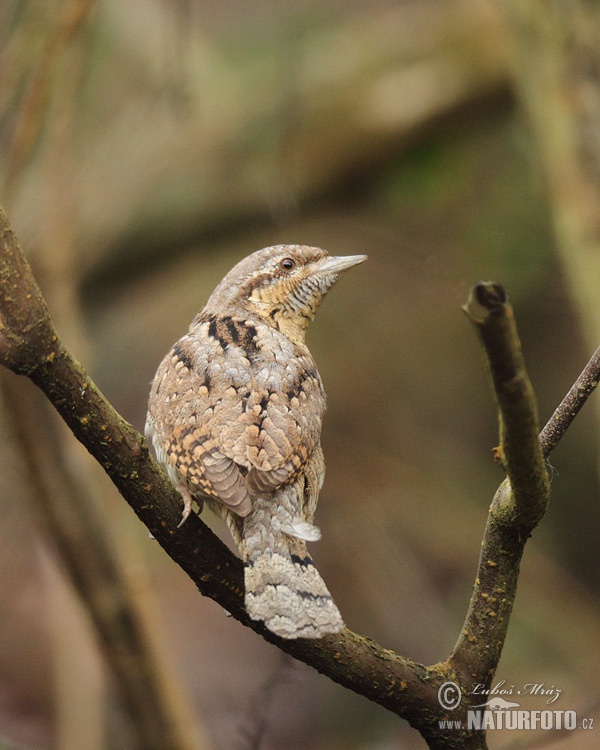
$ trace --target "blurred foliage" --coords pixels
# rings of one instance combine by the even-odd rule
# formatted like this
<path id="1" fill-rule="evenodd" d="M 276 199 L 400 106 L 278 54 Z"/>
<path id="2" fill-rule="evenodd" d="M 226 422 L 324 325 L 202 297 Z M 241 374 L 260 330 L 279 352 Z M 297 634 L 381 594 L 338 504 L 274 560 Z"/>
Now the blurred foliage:
<path id="1" fill-rule="evenodd" d="M 496 441 L 495 412 L 475 338 L 460 310 L 472 283 L 493 278 L 507 285 L 544 421 L 586 363 L 588 354 L 550 233 L 550 221 L 529 135 L 508 92 L 501 29 L 486 3 L 476 0 L 380 2 L 179 2 L 99 0 L 42 72 L 37 67 L 71 1 L 6 3 L 0 13 L 0 128 L 4 203 L 42 281 L 61 331 L 115 406 L 141 430 L 150 380 L 161 357 L 234 262 L 259 247 L 286 242 L 320 245 L 337 254 L 369 253 L 369 262 L 346 276 L 327 299 L 308 335 L 327 390 L 329 406 L 322 440 L 329 469 L 317 518 L 324 537 L 313 553 L 350 627 L 418 660 L 434 662 L 450 652 L 465 616 L 488 505 L 502 476 L 490 453 Z M 201 597 L 138 528 L 133 529 L 160 606 L 164 645 L 216 747 L 251 747 L 257 696 L 284 669 L 282 685 L 268 706 L 264 748 L 311 750 L 422 747 L 408 726 L 298 664 L 282 666 L 277 652 Z M 597 694 L 600 567 L 596 423 L 583 412 L 553 457 L 553 502 L 525 555 L 517 604 L 497 678 L 512 684 L 543 682 L 562 688 L 561 708 L 586 709 Z M 46 605 L 39 567 L 3 554 L 0 582 L 7 614 L 31 590 L 36 592 L 37 612 L 20 615 L 21 639 L 4 637 L 11 618 L 0 615 L 0 732 L 39 748 L 52 747 L 51 676 L 42 677 L 46 698 L 32 702 L 39 668 L 51 673 L 52 650 L 41 648 Z M 28 505 L 15 477 L 1 486 L 0 505 L 8 520 L 1 537 L 16 539 L 32 557 L 44 534 L 21 522 L 13 505 Z M 15 153 L 17 126 L 37 74 L 48 95 L 28 126 L 38 133 L 32 150 Z M 101 489 L 118 538 L 126 546 L 133 521 L 105 486 Z M 575 732 L 565 747 L 588 747 Z M 489 746 L 508 746 L 499 732 Z M 34 647 L 37 672 L 25 657 Z M 540 708 L 532 696 L 523 707 Z"/>

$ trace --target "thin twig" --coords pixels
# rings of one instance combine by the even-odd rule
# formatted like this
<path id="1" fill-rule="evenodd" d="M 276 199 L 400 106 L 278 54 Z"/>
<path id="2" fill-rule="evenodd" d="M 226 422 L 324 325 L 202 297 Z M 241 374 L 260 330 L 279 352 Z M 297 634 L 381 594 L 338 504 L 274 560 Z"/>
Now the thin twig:
<path id="1" fill-rule="evenodd" d="M 241 730 L 244 740 L 244 750 L 261 750 L 267 732 L 269 728 L 269 721 L 273 714 L 273 705 L 278 693 L 290 680 L 291 670 L 295 663 L 288 654 L 282 653 L 275 667 L 261 686 L 256 691 L 249 709 L 246 721 Z"/>
<path id="2" fill-rule="evenodd" d="M 600 346 L 595 352 L 573 385 L 540 433 L 539 437 L 544 457 L 547 458 L 559 442 L 589 397 L 597 387 L 600 381 Z"/>

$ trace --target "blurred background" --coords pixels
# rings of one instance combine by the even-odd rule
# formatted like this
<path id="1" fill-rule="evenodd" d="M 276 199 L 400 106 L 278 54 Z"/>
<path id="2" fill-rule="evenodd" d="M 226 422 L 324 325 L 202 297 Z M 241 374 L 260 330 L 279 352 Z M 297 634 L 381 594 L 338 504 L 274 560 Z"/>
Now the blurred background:
<path id="1" fill-rule="evenodd" d="M 502 474 L 491 458 L 497 435 L 495 409 L 476 337 L 461 309 L 472 285 L 482 279 L 503 282 L 513 304 L 544 424 L 600 342 L 599 250 L 600 24 L 594 3 L 524 3 L 487 0 L 228 0 L 5 0 L 0 6 L 0 197 L 42 287 L 60 335 L 120 413 L 142 431 L 150 382 L 164 353 L 186 328 L 219 280 L 240 258 L 264 246 L 289 242 L 321 246 L 335 254 L 368 253 L 369 262 L 345 275 L 321 307 L 307 337 L 329 395 L 323 440 L 328 472 L 316 520 L 324 537 L 311 551 L 350 628 L 426 665 L 447 657 L 457 638 L 468 606 L 488 507 Z M 405 722 L 279 653 L 206 599 L 158 547 L 93 462 L 61 426 L 39 418 L 65 465 L 104 521 L 184 723 L 196 748 L 284 750 L 383 750 L 426 746 Z M 0 399 L 0 748 L 135 748 L 130 726 L 90 620 L 67 574 L 28 467 L 36 451 L 16 435 L 20 401 L 46 408 L 32 390 L 19 382 L 23 397 Z M 551 457 L 553 502 L 526 549 L 515 609 L 496 680 L 520 688 L 532 682 L 563 691 L 553 707 L 596 718 L 596 732 L 490 732 L 489 747 L 597 747 L 599 727 L 600 575 L 597 396 L 593 397 Z M 523 708 L 546 708 L 539 695 L 518 698 Z M 205 520 L 227 541 L 227 532 L 205 512 Z"/>

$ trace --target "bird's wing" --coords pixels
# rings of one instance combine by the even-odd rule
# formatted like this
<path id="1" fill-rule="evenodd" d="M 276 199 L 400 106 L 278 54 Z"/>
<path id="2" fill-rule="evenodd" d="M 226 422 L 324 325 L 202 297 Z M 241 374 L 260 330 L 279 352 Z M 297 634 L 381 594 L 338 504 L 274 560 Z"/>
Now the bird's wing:
<path id="1" fill-rule="evenodd" d="M 243 389 L 233 387 L 237 381 L 224 367 L 223 351 L 215 342 L 207 341 L 206 345 L 200 348 L 187 335 L 178 341 L 159 367 L 152 388 L 147 425 L 157 455 L 177 483 L 184 486 L 195 496 L 214 497 L 239 515 L 247 515 L 251 509 L 251 499 L 244 476 L 246 470 L 229 449 L 243 433 Z"/>

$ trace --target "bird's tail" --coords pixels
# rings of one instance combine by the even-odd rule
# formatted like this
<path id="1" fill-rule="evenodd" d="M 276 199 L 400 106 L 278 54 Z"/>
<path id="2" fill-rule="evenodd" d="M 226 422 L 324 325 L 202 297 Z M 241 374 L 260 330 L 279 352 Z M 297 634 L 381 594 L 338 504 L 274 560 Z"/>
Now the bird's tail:
<path id="1" fill-rule="evenodd" d="M 282 493 L 293 492 L 293 487 L 282 488 L 274 497 L 266 499 L 256 498 L 251 514 L 243 520 L 243 549 L 245 560 L 245 602 L 248 613 L 252 619 L 263 621 L 268 629 L 283 638 L 318 638 L 330 633 L 339 632 L 344 626 L 343 620 L 323 580 L 317 570 L 307 550 L 305 542 L 318 539 L 320 535 L 318 529 L 308 522 L 295 518 L 286 509 L 286 498 L 277 497 Z"/>

